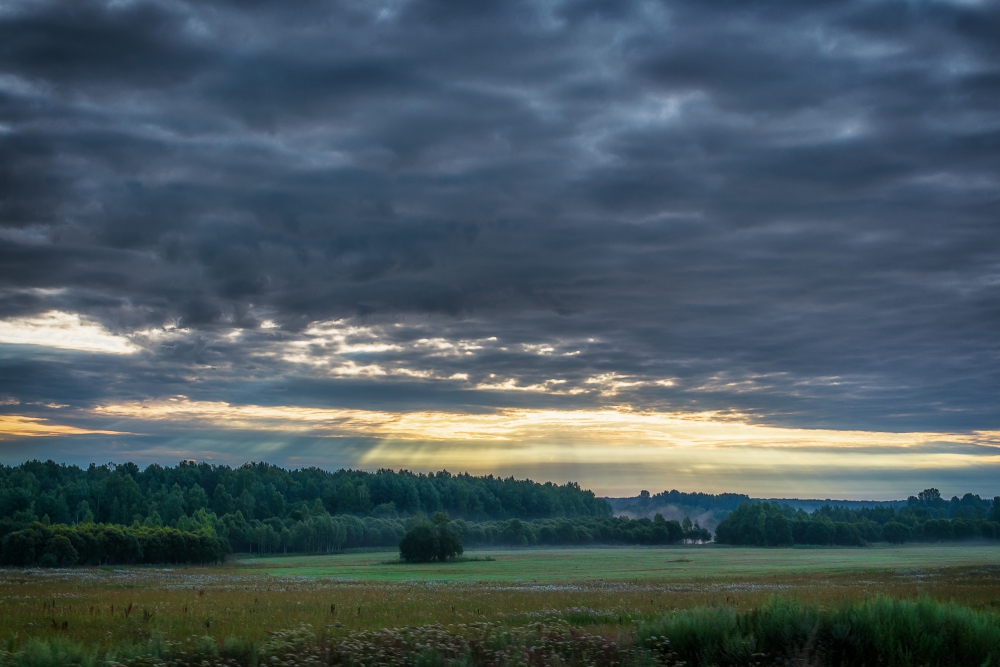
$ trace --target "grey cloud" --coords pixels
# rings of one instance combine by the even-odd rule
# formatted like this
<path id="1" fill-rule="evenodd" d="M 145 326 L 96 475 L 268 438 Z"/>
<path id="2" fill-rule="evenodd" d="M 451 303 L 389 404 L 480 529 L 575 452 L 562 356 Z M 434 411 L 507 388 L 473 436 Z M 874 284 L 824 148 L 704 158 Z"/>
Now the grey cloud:
<path id="1" fill-rule="evenodd" d="M 101 2 L 15 4 L 0 19 L 0 318 L 57 310 L 84 313 L 120 334 L 175 323 L 190 332 L 133 357 L 112 360 L 18 348 L 4 352 L 0 392 L 90 404 L 130 396 L 188 395 L 219 400 L 417 406 L 573 405 L 624 402 L 663 409 L 736 409 L 771 423 L 848 428 L 997 428 L 1000 238 L 996 218 L 1000 181 L 1000 60 L 996 3 L 736 3 L 542 2 L 261 3 Z M 463 358 L 432 358 L 417 350 L 356 360 L 470 375 L 468 384 L 407 378 L 340 378 L 258 353 L 278 345 L 274 336 L 301 337 L 311 322 L 338 319 L 381 326 L 402 341 L 431 332 L 449 340 L 497 337 L 497 345 Z M 611 395 L 549 396 L 469 389 L 492 375 L 526 386 L 557 378 L 575 386 L 607 373 L 647 382 Z M 579 348 L 579 356 L 537 355 L 518 346 L 560 344 Z M 282 326 L 265 337 L 257 327 L 267 318 Z"/>

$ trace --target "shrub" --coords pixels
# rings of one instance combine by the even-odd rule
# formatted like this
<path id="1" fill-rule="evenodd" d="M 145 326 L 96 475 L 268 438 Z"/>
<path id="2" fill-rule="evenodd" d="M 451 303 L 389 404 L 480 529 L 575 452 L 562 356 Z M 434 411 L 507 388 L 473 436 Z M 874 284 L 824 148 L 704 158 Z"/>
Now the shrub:
<path id="1" fill-rule="evenodd" d="M 218 562 L 224 558 L 227 544 L 217 537 L 201 533 L 193 533 L 166 527 L 130 526 L 125 527 L 105 524 L 49 525 L 36 522 L 23 529 L 9 534 L 3 538 L 0 562 L 7 565 L 56 567 L 75 564 L 188 563 Z"/>
<path id="2" fill-rule="evenodd" d="M 46 549 L 46 555 L 51 556 L 56 566 L 65 566 L 75 564 L 78 558 L 78 553 L 68 538 L 63 535 L 54 535 L 51 539 Z"/>
<path id="3" fill-rule="evenodd" d="M 407 533 L 399 542 L 400 559 L 410 562 L 430 562 L 436 560 L 443 562 L 449 558 L 463 553 L 464 549 L 458 534 L 452 529 L 446 516 L 439 513 L 435 518 L 434 523 L 423 523 L 416 526 Z"/>
<path id="4" fill-rule="evenodd" d="M 911 531 L 909 527 L 899 522 L 886 522 L 882 528 L 882 536 L 887 542 L 895 544 L 901 544 L 911 539 Z"/>
<path id="5" fill-rule="evenodd" d="M 429 562 L 436 559 L 438 551 L 437 534 L 432 524 L 425 523 L 417 526 L 410 530 L 399 542 L 400 559 L 410 562 Z"/>
<path id="6" fill-rule="evenodd" d="M 863 546 L 864 542 L 859 531 L 854 525 L 844 522 L 837 522 L 834 524 L 835 536 L 834 540 L 836 544 L 847 546 Z"/>
<path id="7" fill-rule="evenodd" d="M 807 544 L 824 545 L 831 544 L 834 540 L 836 536 L 836 532 L 834 526 L 824 521 L 818 520 L 814 520 L 809 522 L 806 532 L 805 539 Z"/>
<path id="8" fill-rule="evenodd" d="M 977 533 L 981 533 L 973 522 L 963 519 L 954 519 L 951 521 L 954 539 L 961 540 L 971 539 L 977 536 Z"/>
<path id="9" fill-rule="evenodd" d="M 965 607 L 926 600 L 916 602 L 877 598 L 829 609 L 775 598 L 760 608 L 742 613 L 728 607 L 682 611 L 639 629 L 638 639 L 656 652 L 670 651 L 672 661 L 683 661 L 691 667 L 714 665 L 719 667 L 754 664 L 865 665 L 936 665 L 941 666 L 1000 665 L 1000 629 L 993 615 L 977 613 Z"/>
<path id="10" fill-rule="evenodd" d="M 922 534 L 924 540 L 933 542 L 950 540 L 954 538 L 954 534 L 952 526 L 952 522 L 946 519 L 931 519 L 922 524 Z"/>

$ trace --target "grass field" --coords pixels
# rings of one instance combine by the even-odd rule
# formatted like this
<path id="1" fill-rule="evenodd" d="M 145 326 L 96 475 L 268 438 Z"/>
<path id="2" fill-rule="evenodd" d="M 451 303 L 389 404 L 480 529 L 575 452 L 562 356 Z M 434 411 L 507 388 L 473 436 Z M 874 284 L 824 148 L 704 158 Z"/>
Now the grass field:
<path id="1" fill-rule="evenodd" d="M 1000 611 L 1000 550 L 995 546 L 913 545 L 900 548 L 837 549 L 767 549 L 711 547 L 550 549 L 470 552 L 469 557 L 494 559 L 427 565 L 396 564 L 396 552 L 367 552 L 322 556 L 254 558 L 215 568 L 78 568 L 66 570 L 0 570 L 0 636 L 15 648 L 29 638 L 62 637 L 83 644 L 114 645 L 145 642 L 156 636 L 174 639 L 207 635 L 221 641 L 233 635 L 257 641 L 270 631 L 307 624 L 315 628 L 336 627 L 348 631 L 440 623 L 444 625 L 485 621 L 514 626 L 545 618 L 569 618 L 603 632 L 621 632 L 673 610 L 724 605 L 738 610 L 757 607 L 775 595 L 823 605 L 878 596 L 908 599 L 924 598 L 957 602 L 976 610 Z"/>
<path id="2" fill-rule="evenodd" d="M 851 572 L 897 568 L 932 568 L 985 565 L 1000 565 L 1000 548 L 996 545 L 947 545 L 915 544 L 896 547 L 797 549 L 759 549 L 721 546 L 568 548 L 475 551 L 467 554 L 473 559 L 453 563 L 409 564 L 395 562 L 396 551 L 339 554 L 330 556 L 302 556 L 241 559 L 241 565 L 262 570 L 273 576 L 319 577 L 379 581 L 516 581 L 545 583 L 588 580 L 623 581 L 680 581 L 753 577 L 807 573 Z"/>

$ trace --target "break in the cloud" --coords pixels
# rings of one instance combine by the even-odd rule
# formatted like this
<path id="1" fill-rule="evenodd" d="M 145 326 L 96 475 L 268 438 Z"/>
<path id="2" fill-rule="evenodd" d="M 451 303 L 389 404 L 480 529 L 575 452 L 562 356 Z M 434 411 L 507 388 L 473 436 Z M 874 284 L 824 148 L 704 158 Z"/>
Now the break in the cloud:
<path id="1" fill-rule="evenodd" d="M 83 321 L 80 315 L 55 311 L 51 311 L 32 317 L 18 317 L 0 321 L 0 343 L 15 345 L 35 345 L 81 351 L 120 354 L 129 354 L 139 349 L 126 338 L 110 334 L 97 323 Z"/>
<path id="2" fill-rule="evenodd" d="M 580 415 L 712 416 L 734 447 L 695 445 L 684 465 L 653 436 L 619 481 L 657 474 L 665 486 L 744 489 L 746 468 L 784 488 L 865 494 L 913 483 L 889 470 L 921 470 L 969 490 L 994 494 L 993 448 L 1000 400 L 1000 150 L 1000 6 L 995 2 L 700 3 L 683 0 L 457 2 L 443 1 L 238 3 L 167 0 L 0 1 L 0 395 L 4 460 L 51 456 L 82 461 L 112 458 L 245 457 L 324 465 L 457 465 L 590 480 L 592 487 L 620 488 L 598 439 Z M 527 414 L 562 414 L 544 452 L 527 434 L 481 441 L 479 449 L 449 450 L 439 439 L 403 440 L 382 425 L 332 439 L 293 419 L 273 430 L 258 421 L 153 419 L 113 412 L 125 405 L 160 405 L 181 394 L 193 405 L 226 405 L 233 415 L 263 408 L 389 415 L 403 425 L 422 415 L 458 415 L 469 424 Z M 779 466 L 750 432 L 823 441 L 833 454 L 806 448 Z M 883 458 L 861 458 L 849 442 L 862 431 Z M 889 434 L 935 450 L 918 461 Z"/>

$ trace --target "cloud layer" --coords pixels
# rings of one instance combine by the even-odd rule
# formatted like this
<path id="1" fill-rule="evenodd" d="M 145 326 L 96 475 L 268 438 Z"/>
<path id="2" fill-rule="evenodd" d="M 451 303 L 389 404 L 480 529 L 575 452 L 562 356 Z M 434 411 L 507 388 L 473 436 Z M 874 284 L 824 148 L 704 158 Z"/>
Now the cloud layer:
<path id="1" fill-rule="evenodd" d="M 505 409 L 585 410 L 626 409 L 667 414 L 711 412 L 770 427 L 967 434 L 1000 429 L 1000 44 L 1000 6 L 995 2 L 700 3 L 691 1 L 442 1 L 240 3 L 131 0 L 62 2 L 0 1 L 0 396 L 2 413 L 32 425 L 71 409 L 82 430 L 112 430 L 106 407 L 183 395 L 195 402 L 388 412 L 496 414 Z M 241 449 L 208 432 L 183 442 L 163 423 L 126 431 L 166 453 Z M 64 452 L 55 440 L 8 436 L 4 459 Z M 384 445 L 362 440 L 325 461 L 372 464 Z M 314 447 L 291 434 L 268 445 L 273 459 Z M 116 446 L 86 435 L 93 460 L 119 456 Z"/>

